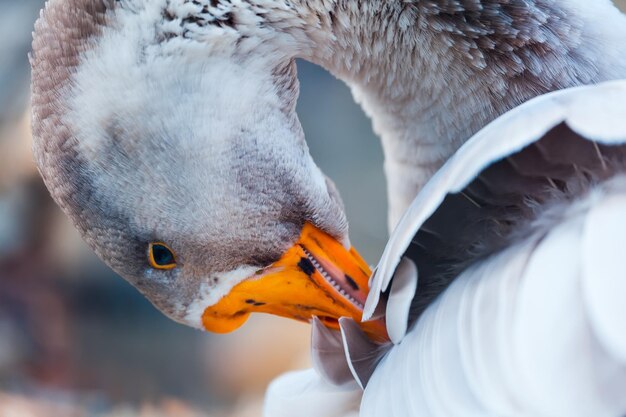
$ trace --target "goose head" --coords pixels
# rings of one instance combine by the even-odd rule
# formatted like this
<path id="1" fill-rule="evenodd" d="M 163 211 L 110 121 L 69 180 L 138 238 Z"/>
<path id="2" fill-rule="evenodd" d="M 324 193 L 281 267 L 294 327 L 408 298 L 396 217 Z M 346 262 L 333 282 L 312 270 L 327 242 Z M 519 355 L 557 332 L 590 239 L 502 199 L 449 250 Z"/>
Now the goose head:
<path id="1" fill-rule="evenodd" d="M 327 326 L 337 328 L 337 318 L 345 316 L 360 320 L 368 289 L 369 268 L 349 243 L 346 217 L 338 192 L 311 159 L 294 107 L 298 92 L 295 64 L 279 44 L 268 45 L 262 36 L 251 37 L 233 28 L 232 19 L 259 19 L 257 11 L 241 3 L 236 15 L 221 5 L 232 2 L 50 0 L 36 27 L 33 49 L 33 124 L 37 165 L 52 195 L 98 255 L 170 317 L 182 323 L 220 333 L 238 329 L 252 312 L 270 313 L 306 321 L 317 315 Z M 213 14 L 204 32 L 193 34 L 184 29 L 190 10 L 200 7 Z M 384 337 L 384 326 L 378 322 L 362 325 L 372 337 Z"/>

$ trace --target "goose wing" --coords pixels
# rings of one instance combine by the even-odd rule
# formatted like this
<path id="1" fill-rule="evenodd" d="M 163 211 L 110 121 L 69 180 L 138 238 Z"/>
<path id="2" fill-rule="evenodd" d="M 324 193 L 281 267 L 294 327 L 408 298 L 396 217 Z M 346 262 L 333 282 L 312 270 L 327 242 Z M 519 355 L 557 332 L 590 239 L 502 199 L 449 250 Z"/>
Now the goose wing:
<path id="1" fill-rule="evenodd" d="M 539 97 L 506 114 L 477 134 L 444 166 L 417 197 L 393 233 L 371 283 L 371 292 L 366 307 L 366 317 L 373 312 L 383 293 L 394 287 L 392 279 L 403 256 L 415 262 L 420 280 L 408 314 L 388 314 L 388 326 L 402 330 L 408 320 L 410 331 L 381 361 L 364 391 L 361 416 L 556 416 L 614 416 L 626 414 L 626 331 L 626 256 L 626 238 L 626 80 L 567 90 Z"/>
<path id="2" fill-rule="evenodd" d="M 497 119 L 470 139 L 442 168 L 424 188 L 407 210 L 392 234 L 377 267 L 371 283 L 371 294 L 365 308 L 365 319 L 371 317 L 379 300 L 379 295 L 387 290 L 400 259 L 413 242 L 415 236 L 428 220 L 440 207 L 447 196 L 459 193 L 478 177 L 487 167 L 516 153 L 543 138 L 560 125 L 565 126 L 592 142 L 609 145 L 622 143 L 626 134 L 626 107 L 624 103 L 626 91 L 626 79 L 593 86 L 579 87 L 552 93 L 531 100 Z M 567 150 L 563 158 L 576 157 L 579 148 Z M 559 147 L 557 136 L 557 152 L 568 148 L 564 145 Z"/>

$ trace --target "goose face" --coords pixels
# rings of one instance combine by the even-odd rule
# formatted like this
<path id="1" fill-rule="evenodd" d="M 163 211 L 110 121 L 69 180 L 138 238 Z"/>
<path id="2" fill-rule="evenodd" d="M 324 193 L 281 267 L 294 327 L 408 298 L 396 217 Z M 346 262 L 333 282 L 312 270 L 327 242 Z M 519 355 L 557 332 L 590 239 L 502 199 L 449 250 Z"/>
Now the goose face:
<path id="1" fill-rule="evenodd" d="M 199 61 L 197 45 L 183 43 L 174 48 L 150 45 L 151 34 L 139 29 L 129 30 L 124 18 L 106 8 L 91 18 L 102 20 L 89 39 L 80 39 L 56 26 L 54 6 L 63 2 L 52 0 L 37 27 L 33 50 L 33 128 L 36 160 L 52 195 L 99 256 L 174 320 L 216 332 L 230 332 L 243 324 L 251 312 L 264 312 L 306 321 L 317 315 L 330 327 L 337 327 L 337 318 L 347 316 L 360 320 L 367 293 L 369 268 L 348 243 L 346 219 L 341 202 L 333 186 L 312 161 L 293 107 L 298 88 L 293 61 L 279 67 L 271 61 L 212 50 L 210 56 Z M 379 323 L 363 325 L 366 331 L 379 339 L 384 336 L 384 329 Z M 50 37 L 55 37 L 61 48 L 47 48 Z"/>

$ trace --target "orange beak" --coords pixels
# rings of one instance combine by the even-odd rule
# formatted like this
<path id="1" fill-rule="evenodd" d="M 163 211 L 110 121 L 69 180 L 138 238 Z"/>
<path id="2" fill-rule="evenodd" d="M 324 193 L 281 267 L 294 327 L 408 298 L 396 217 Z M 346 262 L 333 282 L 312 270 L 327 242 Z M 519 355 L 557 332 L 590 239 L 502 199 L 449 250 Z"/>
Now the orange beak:
<path id="1" fill-rule="evenodd" d="M 219 333 L 228 333 L 242 326 L 252 312 L 267 313 L 308 322 L 316 315 L 328 328 L 339 329 L 338 321 L 339 317 L 350 317 L 360 324 L 365 333 L 374 341 L 384 342 L 389 340 L 384 323 L 381 319 L 361 323 L 362 313 L 369 289 L 368 282 L 371 271 L 365 262 L 353 248 L 345 249 L 343 245 L 329 235 L 307 223 L 303 228 L 300 238 L 284 255 L 261 275 L 248 278 L 233 288 L 230 293 L 214 305 L 205 309 L 202 319 L 204 328 L 209 331 Z"/>

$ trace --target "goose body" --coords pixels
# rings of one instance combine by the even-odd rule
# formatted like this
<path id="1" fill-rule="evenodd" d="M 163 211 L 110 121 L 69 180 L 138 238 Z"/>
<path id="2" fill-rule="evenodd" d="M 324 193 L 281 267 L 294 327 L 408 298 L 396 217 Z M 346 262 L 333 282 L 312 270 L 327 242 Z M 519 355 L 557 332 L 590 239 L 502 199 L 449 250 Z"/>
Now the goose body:
<path id="1" fill-rule="evenodd" d="M 283 417 L 305 408 L 311 415 L 344 416 L 622 416 L 626 411 L 626 340 L 623 332 L 625 283 L 625 266 L 620 252 L 626 243 L 626 108 L 620 104 L 626 99 L 626 80 L 593 86 L 570 89 L 536 98 L 494 121 L 466 143 L 431 180 L 413 202 L 392 235 L 377 267 L 365 314 L 378 303 L 382 294 L 405 291 L 394 287 L 404 263 L 416 264 L 410 279 L 418 285 L 410 290 L 410 309 L 403 314 L 387 314 L 388 331 L 400 335 L 382 356 L 371 350 L 372 372 L 359 404 L 360 390 L 349 384 L 331 389 L 315 371 L 296 372 L 277 379 L 266 397 L 266 416 Z M 450 286 L 433 299 L 433 288 L 439 289 L 447 274 L 455 275 Z M 344 337 L 348 362 L 352 352 L 364 348 Z M 460 262 L 462 272 L 454 272 Z"/>
<path id="2" fill-rule="evenodd" d="M 626 107 L 626 82 L 622 81 L 591 87 L 583 87 L 542 96 L 501 117 L 476 135 L 438 173 L 415 200 L 391 238 L 372 285 L 377 290 L 385 289 L 401 256 L 409 256 L 416 262 L 418 271 L 428 258 L 443 262 L 439 246 L 448 237 L 440 222 L 448 222 L 448 227 L 465 223 L 467 228 L 461 240 L 471 235 L 471 240 L 449 245 L 462 253 L 445 255 L 450 259 L 477 256 L 471 251 L 492 245 L 493 233 L 503 236 L 496 222 L 513 221 L 512 234 L 490 254 L 482 254 L 457 276 L 449 288 L 424 310 L 413 330 L 381 361 L 365 391 L 361 415 L 418 416 L 473 415 L 480 416 L 620 416 L 626 413 L 626 344 L 623 331 L 626 269 L 620 251 L 626 244 Z M 420 277 L 416 300 L 428 295 L 429 281 L 438 278 L 426 264 Z M 474 209 L 458 210 L 459 199 L 471 200 Z M 445 213 L 450 205 L 457 207 L 454 220 Z M 496 209 L 501 204 L 506 205 L 506 213 Z M 426 238 L 429 233 L 435 233 L 433 241 Z M 370 298 L 375 303 L 377 291 Z"/>
<path id="3" fill-rule="evenodd" d="M 621 200 L 622 151 L 605 152 L 603 146 L 623 141 L 616 104 L 624 85 L 611 83 L 594 90 L 573 90 L 529 102 L 495 122 L 456 152 L 466 140 L 498 116 L 536 96 L 556 90 L 626 77 L 626 18 L 607 0 L 591 3 L 581 0 L 394 2 L 243 0 L 49 0 L 35 31 L 33 47 L 33 126 L 37 164 L 51 193 L 97 253 L 173 320 L 215 332 L 234 331 L 253 312 L 272 313 L 314 323 L 314 354 L 317 370 L 280 379 L 269 392 L 267 416 L 277 417 L 286 410 L 285 401 L 314 413 L 326 397 L 324 414 L 353 412 L 365 388 L 360 415 L 454 415 L 459 409 L 478 415 L 553 413 L 538 387 L 527 396 L 513 397 L 494 363 L 484 364 L 488 346 L 482 338 L 454 333 L 462 325 L 443 316 L 454 314 L 498 342 L 533 334 L 536 315 L 528 306 L 541 276 L 559 272 L 539 260 L 584 251 L 601 263 L 586 246 L 604 237 L 587 233 L 584 224 L 615 217 L 614 199 Z M 368 289 L 369 268 L 350 246 L 347 223 L 339 194 L 310 157 L 295 110 L 298 88 L 294 59 L 299 57 L 321 65 L 349 84 L 382 138 L 390 202 L 389 223 L 397 226 Z M 523 309 L 513 329 L 485 327 L 484 318 L 459 314 L 460 308 L 485 308 L 504 321 L 509 304 L 486 302 L 482 294 L 496 292 L 512 280 L 529 282 L 527 290 L 506 295 Z M 581 296 L 572 289 L 572 275 L 580 279 L 582 264 L 568 263 L 549 291 L 567 291 L 571 297 L 544 313 L 553 320 L 564 316 Z M 620 385 L 620 339 L 609 322 L 598 324 L 605 334 L 584 339 L 613 349 L 600 358 L 619 372 L 611 376 Z M 562 364 L 541 347 L 521 343 L 523 360 L 538 357 L 548 365 Z M 621 409 L 619 398 L 592 397 L 602 413 Z M 556 137 L 559 147 L 537 158 L 537 148 Z M 499 281 L 493 270 L 517 267 L 509 280 Z M 584 99 L 599 101 L 597 113 L 580 110 Z M 521 163 L 509 166 L 506 157 L 521 152 Z M 611 383 L 601 375 L 588 383 L 603 387 Z M 518 359 L 499 349 L 504 364 Z M 386 309 L 379 294 L 390 288 Z M 525 381 L 534 377 L 530 368 L 521 370 Z M 444 351 L 463 368 L 441 359 Z M 622 266 L 609 263 L 604 266 L 615 273 Z M 598 157 L 590 167 L 584 165 L 594 153 Z M 326 379 L 345 384 L 334 389 Z"/>

